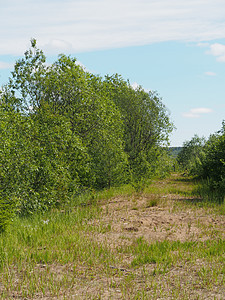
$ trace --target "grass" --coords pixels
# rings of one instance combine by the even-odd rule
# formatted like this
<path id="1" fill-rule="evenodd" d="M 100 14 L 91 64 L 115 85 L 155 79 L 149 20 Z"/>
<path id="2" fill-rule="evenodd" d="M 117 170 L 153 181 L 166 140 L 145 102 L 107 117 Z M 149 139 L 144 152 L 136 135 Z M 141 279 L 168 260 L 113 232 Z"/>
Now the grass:
<path id="1" fill-rule="evenodd" d="M 225 295 L 225 242 L 222 227 L 225 223 L 223 205 L 202 200 L 196 193 L 197 182 L 174 175 L 169 178 L 154 182 L 139 195 L 129 186 L 85 194 L 73 199 L 69 205 L 63 209 L 52 211 L 42 215 L 36 215 L 31 218 L 15 218 L 12 224 L 5 233 L 0 235 L 0 299 L 68 299 L 223 299 Z M 172 236 L 180 230 L 185 232 L 183 241 Z M 163 223 L 156 223 L 165 215 L 172 216 L 169 224 L 163 219 Z M 154 227 L 144 227 L 147 219 L 150 225 L 154 220 Z M 212 219 L 216 221 L 212 224 L 208 223 Z"/>
<path id="2" fill-rule="evenodd" d="M 108 265 L 114 263 L 114 258 L 107 246 L 98 244 L 86 236 L 87 231 L 91 233 L 102 229 L 94 228 L 87 223 L 92 219 L 98 217 L 99 213 L 98 205 L 93 207 L 77 208 L 68 214 L 62 213 L 58 211 L 35 217 L 31 219 L 16 219 L 11 227 L 6 234 L 1 234 L 0 247 L 1 266 L 3 287 L 2 297 L 8 299 L 9 296 L 33 297 L 41 291 L 41 295 L 57 295 L 62 288 L 65 288 L 73 282 L 74 272 L 80 269 L 80 265 L 84 264 L 88 270 L 88 276 L 91 276 L 91 269 L 100 268 L 104 264 Z M 54 268 L 65 266 L 65 270 L 72 263 L 72 271 L 66 272 L 58 278 L 53 273 Z"/>

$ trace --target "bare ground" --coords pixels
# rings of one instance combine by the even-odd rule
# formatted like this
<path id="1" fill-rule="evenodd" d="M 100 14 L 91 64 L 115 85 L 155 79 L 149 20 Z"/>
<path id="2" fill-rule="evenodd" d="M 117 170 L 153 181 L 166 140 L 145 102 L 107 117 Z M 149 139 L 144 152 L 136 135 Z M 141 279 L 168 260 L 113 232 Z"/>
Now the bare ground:
<path id="1" fill-rule="evenodd" d="M 208 209 L 186 205 L 186 204 L 200 201 L 196 197 L 184 196 L 177 194 L 166 194 L 161 193 L 155 194 L 134 195 L 130 197 L 116 197 L 107 201 L 102 203 L 102 215 L 100 219 L 89 222 L 97 228 L 104 226 L 111 229 L 104 232 L 96 230 L 94 238 L 97 242 L 108 246 L 113 250 L 131 245 L 136 239 L 142 237 L 150 243 L 158 241 L 203 241 L 219 239 L 224 239 L 225 235 L 225 216 L 216 214 Z M 123 255 L 122 263 L 118 266 L 110 266 L 114 272 L 111 274 L 110 285 L 107 277 L 101 276 L 90 281 L 85 287 L 85 291 L 77 290 L 77 296 L 89 299 L 94 295 L 94 299 L 128 299 L 225 299 L 225 286 L 212 285 L 208 288 L 204 288 L 197 274 L 207 263 L 203 260 L 199 259 L 191 263 L 182 261 L 172 268 L 165 274 L 156 276 L 153 280 L 149 274 L 154 274 L 155 264 L 144 265 L 144 268 L 130 268 L 130 264 L 133 258 L 132 255 Z M 165 185 L 172 183 L 170 182 L 160 182 Z M 221 277 L 224 284 L 224 274 L 221 274 Z M 98 289 L 99 294 L 95 294 Z"/>
<path id="2" fill-rule="evenodd" d="M 221 239 L 224 240 L 225 234 L 225 215 L 216 214 L 213 210 L 193 205 L 200 199 L 179 194 L 161 192 L 159 187 L 158 192 L 139 195 L 122 196 L 101 202 L 102 211 L 100 218 L 89 221 L 90 226 L 95 228 L 94 232 L 87 232 L 83 235 L 108 248 L 115 254 L 117 264 L 93 266 L 89 267 L 84 264 L 77 265 L 75 270 L 73 264 L 61 265 L 37 266 L 40 273 L 47 267 L 48 273 L 53 275 L 55 281 L 61 281 L 67 273 L 67 287 L 59 289 L 56 295 L 50 294 L 44 297 L 40 294 L 34 295 L 33 299 L 225 299 L 224 261 L 206 260 L 199 258 L 193 261 L 188 258 L 180 258 L 164 272 L 157 272 L 155 263 L 150 263 L 142 266 L 132 267 L 133 254 L 117 250 L 131 246 L 137 239 L 141 237 L 149 243 L 168 241 L 195 242 Z M 216 263 L 219 271 L 216 276 L 212 268 Z M 12 294 L 12 298 L 23 299 L 18 293 Z M 166 185 L 174 183 L 169 181 L 160 183 Z M 206 274 L 202 274 L 205 269 Z"/>

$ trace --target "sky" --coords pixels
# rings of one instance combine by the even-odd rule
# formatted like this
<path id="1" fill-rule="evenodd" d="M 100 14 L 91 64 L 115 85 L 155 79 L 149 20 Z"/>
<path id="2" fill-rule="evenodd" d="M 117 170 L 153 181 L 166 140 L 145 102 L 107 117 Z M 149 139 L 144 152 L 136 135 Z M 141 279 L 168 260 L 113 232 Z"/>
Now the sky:
<path id="1" fill-rule="evenodd" d="M 91 72 L 103 76 L 107 74 L 120 74 L 124 79 L 128 79 L 133 86 L 141 85 L 146 91 L 157 91 L 168 110 L 176 129 L 170 137 L 171 146 L 182 146 L 183 142 L 191 139 L 195 134 L 206 137 L 220 129 L 225 118 L 225 0 L 57 0 L 0 0 L 0 87 L 7 82 L 16 60 L 22 57 L 24 53 L 29 47 L 31 38 L 36 38 L 38 48 L 43 50 L 49 63 L 57 60 L 58 55 L 62 53 L 74 57 Z"/>

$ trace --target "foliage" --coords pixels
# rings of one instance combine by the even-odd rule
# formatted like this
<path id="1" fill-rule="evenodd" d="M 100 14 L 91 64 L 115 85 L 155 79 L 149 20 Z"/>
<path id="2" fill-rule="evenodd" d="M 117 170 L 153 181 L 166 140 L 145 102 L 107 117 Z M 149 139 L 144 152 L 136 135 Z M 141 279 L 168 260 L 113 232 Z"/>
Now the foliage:
<path id="1" fill-rule="evenodd" d="M 206 191 L 210 199 L 216 199 L 221 202 L 224 201 L 225 191 L 225 124 L 223 121 L 222 125 L 222 129 L 218 132 L 211 135 L 207 141 L 196 136 L 189 142 L 186 142 L 182 150 L 178 155 L 177 159 L 179 163 L 184 168 L 194 175 L 195 175 L 203 179 L 202 183 L 201 194 Z"/>
<path id="2" fill-rule="evenodd" d="M 202 171 L 200 175 L 203 179 L 207 179 L 208 185 L 211 191 L 219 201 L 224 201 L 225 191 L 225 122 L 223 122 L 221 130 L 215 134 L 210 136 L 210 137 L 206 144 L 205 149 L 205 157 L 203 161 Z"/>
<path id="3" fill-rule="evenodd" d="M 163 148 L 168 142 L 168 138 L 173 126 L 169 119 L 168 113 L 157 93 L 153 92 L 145 92 L 141 87 L 134 89 L 118 75 L 101 77 L 88 72 L 78 65 L 76 59 L 63 55 L 59 56 L 56 62 L 50 65 L 46 65 L 46 58 L 41 50 L 37 49 L 36 40 L 32 38 L 30 49 L 26 51 L 24 57 L 16 62 L 8 84 L 0 90 L 0 159 L 1 163 L 0 178 L 1 185 L 0 189 L 1 203 L 15 203 L 11 206 L 12 216 L 15 210 L 21 214 L 31 213 L 41 210 L 46 210 L 56 205 L 67 202 L 75 195 L 83 191 L 95 188 L 99 189 L 122 184 L 131 181 L 140 186 L 153 176 L 166 174 L 170 168 L 161 167 L 159 163 L 160 158 L 168 167 L 171 163 Z"/>
<path id="4" fill-rule="evenodd" d="M 182 149 L 178 154 L 177 156 L 177 160 L 182 169 L 192 174 L 196 174 L 196 173 L 200 172 L 203 156 L 204 158 L 204 151 L 205 139 L 201 138 L 196 135 L 189 141 L 184 142 Z"/>
<path id="5" fill-rule="evenodd" d="M 15 191 L 18 187 L 18 169 L 19 167 L 17 163 L 21 163 L 20 156 L 19 150 L 17 153 L 18 135 L 17 131 L 20 126 L 22 121 L 20 116 L 21 115 L 13 111 L 7 105 L 2 103 L 0 107 L 0 226 L 1 230 L 5 229 L 7 225 L 10 221 L 14 214 L 17 204 L 17 200 Z M 17 126 L 13 126 L 16 122 Z"/>
<path id="6" fill-rule="evenodd" d="M 87 159 L 87 154 L 79 139 L 72 135 L 70 128 L 70 124 L 60 116 L 50 114 L 47 109 L 42 108 L 38 113 L 29 117 L 23 116 L 18 112 L 0 110 L 4 116 L 1 123 L 1 150 L 0 155 L 2 166 L 0 175 L 2 196 L 9 197 L 16 197 L 19 202 L 19 209 L 20 213 L 31 213 L 36 210 L 45 209 L 61 201 L 65 201 L 69 196 L 69 192 L 72 188 L 77 191 L 79 185 L 82 181 L 81 175 L 78 179 L 77 173 L 83 173 L 83 177 L 86 177 L 85 173 L 88 173 L 88 164 L 84 164 Z"/>
<path id="7" fill-rule="evenodd" d="M 22 111 L 29 112 L 31 108 L 34 110 L 40 106 L 44 91 L 43 90 L 43 86 L 45 78 L 46 70 L 48 69 L 45 63 L 46 62 L 46 58 L 43 53 L 43 51 L 37 48 L 35 39 L 31 39 L 31 48 L 24 53 L 24 58 L 20 59 L 15 63 L 14 70 L 12 73 L 12 77 L 9 80 L 8 88 L 10 92 L 11 99 L 9 101 L 12 105 L 12 95 L 14 99 L 13 105 L 18 107 Z"/>
<path id="8" fill-rule="evenodd" d="M 210 136 L 209 140 L 208 140 L 205 148 L 206 156 L 204 161 L 204 165 L 202 175 L 204 178 L 209 177 L 217 182 L 222 180 L 225 179 L 225 122 L 223 122 L 222 127 L 222 128 L 219 132 L 215 134 Z"/>
<path id="9" fill-rule="evenodd" d="M 12 197 L 10 197 L 10 198 L 5 195 L 2 197 L 1 193 L 0 195 L 0 233 L 4 231 L 11 222 L 14 216 L 15 216 L 17 200 Z"/>
<path id="10" fill-rule="evenodd" d="M 125 152 L 127 153 L 129 162 L 130 170 L 133 180 L 137 183 L 151 177 L 155 174 L 158 155 L 163 145 L 167 145 L 169 135 L 174 128 L 172 123 L 170 122 L 168 113 L 160 98 L 156 92 L 146 92 L 140 87 L 133 89 L 129 82 L 124 80 L 117 74 L 112 76 L 106 76 L 104 82 L 106 90 L 113 102 L 114 102 L 121 112 L 124 126 L 124 132 Z"/>

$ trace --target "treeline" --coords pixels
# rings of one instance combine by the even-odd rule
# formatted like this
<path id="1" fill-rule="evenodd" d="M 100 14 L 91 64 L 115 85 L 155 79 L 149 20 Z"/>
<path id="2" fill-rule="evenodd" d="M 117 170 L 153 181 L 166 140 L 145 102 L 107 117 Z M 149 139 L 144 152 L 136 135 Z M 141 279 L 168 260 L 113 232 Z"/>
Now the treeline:
<path id="1" fill-rule="evenodd" d="M 225 122 L 223 121 L 221 130 L 215 133 L 210 135 L 209 139 L 201 138 L 196 135 L 189 141 L 184 142 L 182 149 L 177 156 L 177 160 L 182 169 L 188 173 L 202 180 L 202 188 L 203 196 L 207 198 L 211 201 L 216 201 L 222 203 L 224 202 L 225 194 Z"/>
<path id="2" fill-rule="evenodd" d="M 155 175 L 164 175 L 170 170 L 172 163 L 166 148 L 169 135 L 173 129 L 168 113 L 157 93 L 153 92 L 148 93 L 141 88 L 133 89 L 129 82 L 117 75 L 101 77 L 90 73 L 77 64 L 76 59 L 61 54 L 56 61 L 50 65 L 46 64 L 46 58 L 41 50 L 37 48 L 36 40 L 32 39 L 30 49 L 26 51 L 24 57 L 16 62 L 8 84 L 1 88 L 0 96 L 0 226 L 3 230 L 14 213 L 27 214 L 42 210 L 65 203 L 80 193 L 90 189 L 100 189 L 111 186 L 131 182 L 137 187 L 141 185 L 146 178 L 150 178 Z"/>

